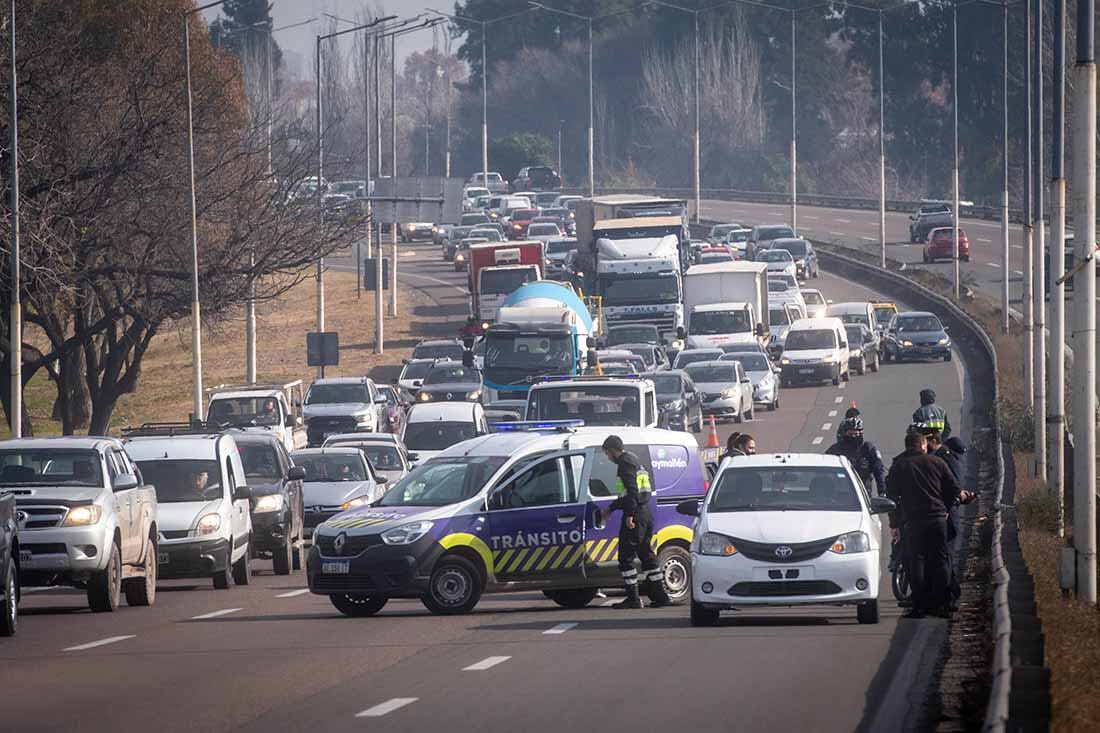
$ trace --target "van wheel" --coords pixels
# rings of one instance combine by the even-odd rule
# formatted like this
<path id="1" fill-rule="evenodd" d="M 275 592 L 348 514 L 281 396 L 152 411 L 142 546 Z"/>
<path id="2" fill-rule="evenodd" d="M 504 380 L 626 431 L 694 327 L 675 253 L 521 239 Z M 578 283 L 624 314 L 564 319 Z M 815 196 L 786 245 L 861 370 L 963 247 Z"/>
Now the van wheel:
<path id="1" fill-rule="evenodd" d="M 388 598 L 384 597 L 358 594 L 331 594 L 329 598 L 334 607 L 347 617 L 367 617 L 375 615 L 386 605 Z"/>
<path id="2" fill-rule="evenodd" d="M 93 612 L 114 612 L 120 604 L 121 588 L 121 552 L 118 544 L 112 544 L 110 557 L 107 568 L 102 571 L 97 572 L 89 579 L 87 587 L 87 597 L 89 606 Z"/>
<path id="3" fill-rule="evenodd" d="M 690 622 L 693 627 L 712 627 L 718 623 L 720 614 L 718 610 L 705 607 L 692 600 L 690 608 Z"/>
<path id="4" fill-rule="evenodd" d="M 843 380 L 843 381 L 848 382 L 850 381 L 851 374 L 849 370 L 845 370 L 841 376 Z"/>
<path id="5" fill-rule="evenodd" d="M 232 567 L 232 574 L 234 583 L 243 586 L 249 585 L 251 580 L 251 542 L 249 537 L 248 542 L 248 546 L 242 556 Z"/>
<path id="6" fill-rule="evenodd" d="M 18 624 L 18 580 L 15 560 L 13 556 L 8 562 L 8 571 L 4 580 L 5 600 L 0 606 L 0 637 L 9 637 L 15 635 Z"/>
<path id="7" fill-rule="evenodd" d="M 291 571 L 291 567 L 293 563 L 293 557 L 294 553 L 293 544 L 289 536 L 284 539 L 283 547 L 273 552 L 273 571 L 275 575 L 288 575 Z"/>
<path id="8" fill-rule="evenodd" d="M 879 623 L 879 608 L 877 599 L 860 603 L 857 607 L 857 619 L 859 624 L 875 624 Z"/>
<path id="9" fill-rule="evenodd" d="M 230 588 L 233 583 L 233 574 L 231 560 L 231 551 L 227 549 L 224 568 L 219 571 L 215 571 L 212 577 L 214 588 L 220 590 L 225 590 Z"/>
<path id="10" fill-rule="evenodd" d="M 768 407 L 769 411 L 774 411 L 778 409 L 779 405 L 779 398 L 777 397 Z"/>
<path id="11" fill-rule="evenodd" d="M 150 537 L 146 540 L 144 571 L 143 577 L 128 579 L 122 583 L 128 606 L 152 606 L 155 601 L 155 597 L 158 568 L 158 558 L 156 542 Z"/>
<path id="12" fill-rule="evenodd" d="M 666 588 L 673 605 L 682 605 L 690 599 L 691 589 L 691 560 L 688 551 L 679 545 L 673 544 L 667 544 L 657 555 L 658 566 L 664 574 Z"/>
<path id="13" fill-rule="evenodd" d="M 578 609 L 586 607 L 596 596 L 599 590 L 595 589 L 585 588 L 583 589 L 549 590 L 544 591 L 544 595 L 560 606 L 569 609 Z"/>
<path id="14" fill-rule="evenodd" d="M 479 571 L 472 562 L 457 554 L 451 554 L 443 557 L 437 562 L 429 580 L 429 589 L 421 598 L 422 602 L 432 613 L 446 615 L 463 614 L 472 610 L 480 599 L 484 583 Z"/>
<path id="15" fill-rule="evenodd" d="M 948 362 L 952 361 L 952 355 L 949 351 L 944 357 L 944 362 Z"/>

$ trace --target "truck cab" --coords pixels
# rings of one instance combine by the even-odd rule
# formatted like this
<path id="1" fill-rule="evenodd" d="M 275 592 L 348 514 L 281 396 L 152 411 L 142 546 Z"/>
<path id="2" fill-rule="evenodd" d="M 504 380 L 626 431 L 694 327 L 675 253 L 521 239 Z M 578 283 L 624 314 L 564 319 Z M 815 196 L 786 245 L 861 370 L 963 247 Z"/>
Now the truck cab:
<path id="1" fill-rule="evenodd" d="M 284 384 L 258 385 L 221 385 L 205 390 L 209 397 L 207 409 L 208 420 L 213 423 L 224 424 L 249 432 L 270 432 L 276 435 L 288 453 L 307 444 L 307 433 L 300 413 L 303 403 L 303 387 L 301 379 Z"/>
<path id="2" fill-rule="evenodd" d="M 680 241 L 676 235 L 661 233 L 672 224 L 650 227 L 647 219 L 601 221 L 595 231 L 597 237 L 597 291 L 602 301 L 602 311 L 609 327 L 614 325 L 644 323 L 656 325 L 662 338 L 671 341 L 677 337 L 678 330 L 684 326 L 683 283 L 680 256 Z M 625 236 L 650 234 L 654 236 Z"/>
<path id="3" fill-rule="evenodd" d="M 730 344 L 758 342 L 764 335 L 763 325 L 758 318 L 752 303 L 744 302 L 732 302 L 730 303 L 713 303 L 695 306 L 689 315 L 687 334 L 687 348 L 698 348 L 719 347 Z"/>
<path id="4" fill-rule="evenodd" d="M 470 246 L 468 268 L 469 272 L 470 312 L 476 319 L 483 321 L 494 321 L 497 317 L 497 310 L 505 299 L 522 285 L 542 279 L 544 264 L 544 245 L 540 242 L 487 242 Z"/>
<path id="5" fill-rule="evenodd" d="M 386 397 L 380 393 L 372 379 L 363 377 L 319 379 L 312 383 L 305 397 L 303 412 L 307 428 L 308 445 L 313 447 L 320 446 L 329 435 L 350 432 L 375 432 L 380 430 L 386 411 Z"/>
<path id="6" fill-rule="evenodd" d="M 585 377 L 574 379 L 547 378 L 531 387 L 527 394 L 526 421 L 569 420 L 583 420 L 587 426 L 616 426 L 657 427 L 659 417 L 658 413 L 655 386 L 651 380 L 614 377 Z"/>

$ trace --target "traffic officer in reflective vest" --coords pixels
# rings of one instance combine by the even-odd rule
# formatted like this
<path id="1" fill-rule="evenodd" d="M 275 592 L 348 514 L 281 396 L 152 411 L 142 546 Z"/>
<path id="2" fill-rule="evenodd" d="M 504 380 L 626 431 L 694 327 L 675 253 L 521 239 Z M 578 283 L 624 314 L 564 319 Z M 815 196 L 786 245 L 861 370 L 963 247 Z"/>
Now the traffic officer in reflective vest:
<path id="1" fill-rule="evenodd" d="M 634 565 L 635 557 L 641 560 L 641 578 L 649 583 L 650 588 L 651 608 L 671 605 L 663 575 L 652 547 L 653 519 L 649 505 L 651 486 L 648 473 L 641 469 L 636 456 L 624 450 L 623 442 L 618 436 L 612 435 L 605 439 L 602 446 L 606 456 L 617 465 L 617 489 L 620 496 L 607 508 L 607 515 L 619 508 L 623 514 L 619 532 L 618 557 L 619 569 L 624 581 L 627 595 L 625 600 L 615 605 L 616 608 L 642 608 L 638 587 L 639 574 Z"/>
<path id="2" fill-rule="evenodd" d="M 935 403 L 937 394 L 931 389 L 925 388 L 919 393 L 921 405 L 913 414 L 913 423 L 922 423 L 928 428 L 939 432 L 942 441 L 946 441 L 951 435 L 951 426 L 946 411 Z"/>

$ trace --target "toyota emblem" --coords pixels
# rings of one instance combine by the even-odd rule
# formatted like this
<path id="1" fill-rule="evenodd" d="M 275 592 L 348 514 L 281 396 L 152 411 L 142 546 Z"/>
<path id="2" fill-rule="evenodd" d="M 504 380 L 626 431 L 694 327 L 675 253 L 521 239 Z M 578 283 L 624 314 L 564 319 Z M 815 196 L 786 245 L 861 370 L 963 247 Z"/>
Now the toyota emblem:
<path id="1" fill-rule="evenodd" d="M 30 515 L 26 512 L 21 510 L 16 510 L 16 522 L 20 528 L 24 528 L 24 526 Z"/>
<path id="2" fill-rule="evenodd" d="M 777 558 L 784 559 L 789 558 L 793 553 L 793 548 L 784 545 L 776 547 L 775 551 L 774 551 Z"/>
<path id="3" fill-rule="evenodd" d="M 342 532 L 335 537 L 333 544 L 334 551 L 336 555 L 341 555 L 346 544 L 347 538 L 346 533 Z"/>

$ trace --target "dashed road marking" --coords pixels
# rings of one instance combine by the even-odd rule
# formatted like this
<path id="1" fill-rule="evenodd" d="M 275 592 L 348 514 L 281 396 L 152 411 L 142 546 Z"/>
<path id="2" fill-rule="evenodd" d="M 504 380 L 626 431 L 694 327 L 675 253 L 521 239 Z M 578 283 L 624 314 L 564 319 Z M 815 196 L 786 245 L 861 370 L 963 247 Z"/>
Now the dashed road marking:
<path id="1" fill-rule="evenodd" d="M 810 220 L 817 220 L 820 218 L 817 216 L 803 214 L 803 218 Z"/>
<path id="2" fill-rule="evenodd" d="M 988 238 L 982 238 L 981 237 L 977 238 L 978 243 L 979 242 L 991 243 L 992 240 Z"/>
<path id="3" fill-rule="evenodd" d="M 543 632 L 544 635 L 558 635 L 563 634 L 579 624 L 575 622 L 559 623 Z"/>
<path id="4" fill-rule="evenodd" d="M 381 717 L 417 701 L 420 698 L 394 698 L 357 713 L 355 717 L 359 718 L 364 717 Z"/>
<path id="5" fill-rule="evenodd" d="M 463 671 L 484 671 L 500 664 L 510 659 L 510 656 L 490 656 L 480 661 L 463 668 Z"/>
<path id="6" fill-rule="evenodd" d="M 827 416 L 830 417 L 836 417 L 839 411 L 835 410 L 830 410 Z"/>
<path id="7" fill-rule="evenodd" d="M 823 441 L 823 437 L 819 436 L 816 437 L 811 440 L 812 445 L 820 445 Z"/>
<path id="8" fill-rule="evenodd" d="M 841 382 L 838 386 L 839 389 L 846 389 L 848 382 L 844 381 L 841 381 Z"/>
<path id="9" fill-rule="evenodd" d="M 845 232 L 831 231 L 829 233 L 830 235 L 839 236 L 845 236 Z"/>
<path id="10" fill-rule="evenodd" d="M 1023 272 L 1019 270 L 1015 270 L 1012 272 L 1016 275 L 1018 275 L 1022 276 L 1023 274 Z"/>
<path id="11" fill-rule="evenodd" d="M 279 594 L 275 597 L 280 598 L 288 598 L 306 594 L 310 592 L 309 588 L 304 588 L 285 593 Z"/>
<path id="12" fill-rule="evenodd" d="M 836 218 L 835 221 L 839 223 L 851 223 L 851 220 L 839 218 Z"/>
<path id="13" fill-rule="evenodd" d="M 993 267 L 1000 269 L 1001 265 L 997 263 L 993 262 L 988 262 L 987 265 Z"/>
<path id="14" fill-rule="evenodd" d="M 828 431 L 832 429 L 832 423 L 828 422 L 827 422 L 822 425 L 821 430 L 824 431 Z"/>
<path id="15" fill-rule="evenodd" d="M 839 404 L 843 401 L 843 397 L 842 396 L 838 396 L 834 398 L 834 402 L 835 404 Z"/>
<path id="16" fill-rule="evenodd" d="M 870 237 L 869 237 L 864 236 L 860 238 L 865 241 L 873 242 L 878 241 L 877 239 Z"/>
<path id="17" fill-rule="evenodd" d="M 81 651 L 99 647 L 115 643 L 136 637 L 133 635 L 121 635 L 106 638 L 84 644 L 74 646 L 63 649 L 63 651 Z"/>
<path id="18" fill-rule="evenodd" d="M 193 617 L 189 620 L 202 620 L 211 619 L 231 614 L 243 610 L 240 608 L 230 608 L 228 609 L 224 609 Z"/>

